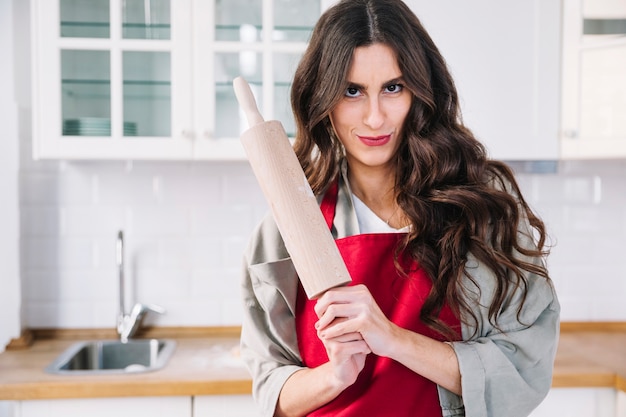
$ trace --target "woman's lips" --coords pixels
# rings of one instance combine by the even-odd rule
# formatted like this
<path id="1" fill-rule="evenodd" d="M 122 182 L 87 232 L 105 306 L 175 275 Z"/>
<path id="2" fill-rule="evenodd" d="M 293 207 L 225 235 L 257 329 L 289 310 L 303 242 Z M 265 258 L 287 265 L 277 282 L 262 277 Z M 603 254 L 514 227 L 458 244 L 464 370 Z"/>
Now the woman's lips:
<path id="1" fill-rule="evenodd" d="M 357 135 L 357 136 L 361 142 L 368 146 L 381 146 L 386 144 L 390 141 L 391 137 L 390 133 L 389 135 L 373 136 L 363 136 Z"/>

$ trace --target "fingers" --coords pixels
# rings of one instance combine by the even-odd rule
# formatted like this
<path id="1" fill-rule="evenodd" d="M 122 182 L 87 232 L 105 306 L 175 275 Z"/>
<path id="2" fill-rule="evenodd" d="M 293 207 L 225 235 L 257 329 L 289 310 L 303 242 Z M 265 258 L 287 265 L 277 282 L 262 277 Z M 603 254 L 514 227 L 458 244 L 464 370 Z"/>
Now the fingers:
<path id="1" fill-rule="evenodd" d="M 323 341 L 329 358 L 344 358 L 359 354 L 367 354 L 371 353 L 371 350 L 365 341 L 362 338 L 358 340 L 352 340 L 344 342 L 340 342 L 336 339 L 326 340 Z"/>
<path id="2" fill-rule="evenodd" d="M 344 323 L 348 319 L 353 319 L 359 315 L 361 311 L 359 305 L 353 304 L 333 304 L 327 307 L 314 326 L 319 332 L 331 326 L 335 326 L 340 323 Z"/>
<path id="3" fill-rule="evenodd" d="M 370 348 L 359 332 L 342 331 L 338 326 L 344 326 L 348 319 L 344 318 L 337 318 L 332 321 L 329 326 L 325 326 L 320 330 L 318 330 L 318 336 L 324 345 L 335 377 L 343 385 L 348 386 L 352 384 L 356 379 L 364 366 L 367 355 L 371 353 Z M 330 333 L 328 329 L 335 329 Z"/>
<path id="4" fill-rule="evenodd" d="M 347 387 L 351 385 L 356 381 L 358 376 L 363 369 L 366 361 L 367 354 L 363 353 L 355 353 L 351 355 L 336 358 L 329 354 L 330 361 L 329 363 L 331 367 L 333 375 L 341 386 Z"/>
<path id="5" fill-rule="evenodd" d="M 345 334 L 333 339 L 322 339 L 334 374 L 337 379 L 347 386 L 354 382 L 364 366 L 366 357 L 371 351 L 369 347 L 359 334 L 351 333 L 353 334 Z"/>
<path id="6" fill-rule="evenodd" d="M 390 353 L 387 341 L 397 333 L 397 328 L 384 314 L 367 288 L 363 284 L 351 287 L 342 287 L 330 290 L 320 297 L 315 307 L 315 311 L 319 318 L 315 326 L 319 338 L 325 343 L 330 340 L 347 340 L 351 337 L 355 338 L 354 342 L 361 339 L 365 342 L 369 351 L 378 355 L 388 356 Z"/>
<path id="7" fill-rule="evenodd" d="M 356 333 L 361 332 L 374 311 L 378 311 L 376 304 L 368 289 L 363 284 L 351 287 L 341 287 L 327 291 L 317 302 L 315 308 L 316 313 L 319 319 L 315 326 L 319 337 L 326 338 L 333 338 L 341 335 L 345 333 Z"/>
<path id="8" fill-rule="evenodd" d="M 323 341 L 340 343 L 344 343 L 357 342 L 363 341 L 363 338 L 361 334 L 357 332 L 353 332 L 351 333 L 345 333 L 335 337 L 330 338 L 328 337 L 324 338 L 320 337 Z"/>
<path id="9" fill-rule="evenodd" d="M 318 336 L 323 343 L 330 357 L 333 356 L 348 356 L 356 354 L 367 354 L 371 353 L 371 350 L 359 332 L 346 332 L 338 331 L 336 335 L 332 335 L 328 332 L 318 332 Z M 337 322 L 346 321 L 342 319 L 338 319 Z"/>
<path id="10" fill-rule="evenodd" d="M 323 294 L 317 301 L 315 307 L 315 311 L 318 317 L 322 317 L 328 308 L 333 305 L 352 303 L 364 298 L 371 297 L 368 290 L 363 284 L 343 287 L 338 287 L 330 290 Z"/>

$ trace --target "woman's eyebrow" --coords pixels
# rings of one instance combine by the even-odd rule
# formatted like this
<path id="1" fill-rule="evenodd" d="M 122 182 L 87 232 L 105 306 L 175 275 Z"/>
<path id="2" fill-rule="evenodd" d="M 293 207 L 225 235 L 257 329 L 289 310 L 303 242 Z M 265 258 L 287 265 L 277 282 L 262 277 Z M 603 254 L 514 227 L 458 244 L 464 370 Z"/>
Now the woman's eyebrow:
<path id="1" fill-rule="evenodd" d="M 355 88 L 359 90 L 363 90 L 367 88 L 364 85 L 356 83 L 351 81 L 347 81 L 348 87 L 351 88 Z"/>
<path id="2" fill-rule="evenodd" d="M 398 77 L 397 77 L 388 81 L 383 84 L 383 88 L 393 85 L 402 83 L 404 81 L 402 76 Z"/>

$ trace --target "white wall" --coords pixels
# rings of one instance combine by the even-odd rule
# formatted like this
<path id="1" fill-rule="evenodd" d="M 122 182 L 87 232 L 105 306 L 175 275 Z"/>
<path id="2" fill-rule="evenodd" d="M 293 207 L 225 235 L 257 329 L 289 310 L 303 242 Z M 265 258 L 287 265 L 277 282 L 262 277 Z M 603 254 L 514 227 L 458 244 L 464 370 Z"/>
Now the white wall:
<path id="1" fill-rule="evenodd" d="M 13 338 L 18 337 L 20 333 L 20 320 L 19 315 L 21 302 L 19 272 L 19 255 L 18 251 L 19 233 L 18 188 L 18 111 L 13 83 L 14 77 L 14 69 L 12 56 L 14 52 L 14 39 L 13 10 L 11 0 L 0 0 L 0 52 L 4 61 L 0 66 L 0 115 L 2 134 L 0 138 L 0 209 L 0 352 L 4 350 L 4 346 Z"/>
<path id="2" fill-rule="evenodd" d="M 247 163 L 72 162 L 31 161 L 28 85 L 27 2 L 13 0 L 22 36 L 15 40 L 16 58 L 14 75 L 21 118 L 11 117 L 8 125 L 17 125 L 19 130 L 4 146 L 15 147 L 19 142 L 21 269 L 24 304 L 24 325 L 31 327 L 114 327 L 117 310 L 117 280 L 114 252 L 116 231 L 124 229 L 127 239 L 128 277 L 133 283 L 132 300 L 163 305 L 169 312 L 155 319 L 159 326 L 206 326 L 240 324 L 238 285 L 241 253 L 251 230 L 268 208 Z M 560 162 L 557 173 L 531 173 L 521 164 L 519 178 L 529 203 L 537 209 L 547 223 L 556 244 L 549 265 L 562 302 L 564 320 L 626 320 L 626 273 L 622 261 L 626 239 L 626 194 L 622 185 L 626 174 L 626 160 Z M 10 228 L 19 218 L 15 210 L 10 210 L 0 220 Z M 15 254 L 16 234 L 7 241 L 2 227 L 0 242 Z M 2 172 L 8 169 L 6 163 L 0 163 Z"/>

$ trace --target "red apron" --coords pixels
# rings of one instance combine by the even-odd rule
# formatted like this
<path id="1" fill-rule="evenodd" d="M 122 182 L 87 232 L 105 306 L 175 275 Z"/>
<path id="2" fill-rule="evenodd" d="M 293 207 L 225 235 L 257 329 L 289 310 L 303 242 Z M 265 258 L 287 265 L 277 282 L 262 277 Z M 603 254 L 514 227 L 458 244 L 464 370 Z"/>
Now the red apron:
<path id="1" fill-rule="evenodd" d="M 443 341 L 443 337 L 420 322 L 419 313 L 432 285 L 424 271 L 411 261 L 403 260 L 403 266 L 412 265 L 408 278 L 398 274 L 393 260 L 395 247 L 403 237 L 404 233 L 384 233 L 380 234 L 362 234 L 335 240 L 352 278 L 352 284 L 365 284 L 386 316 L 399 326 Z M 354 384 L 342 392 L 337 398 L 313 412 L 308 416 L 359 417 L 367 416 L 426 417 L 442 415 L 435 383 L 412 371 L 394 360 L 369 354 L 365 366 Z M 318 339 L 314 326 L 318 318 L 314 311 L 315 300 L 308 300 L 300 284 L 296 307 L 296 325 L 300 352 L 305 366 L 313 368 L 329 361 L 323 343 Z M 320 206 L 328 225 L 332 226 L 337 198 L 336 183 L 326 194 Z M 453 328 L 459 329 L 459 321 L 446 305 L 439 317 Z"/>

